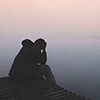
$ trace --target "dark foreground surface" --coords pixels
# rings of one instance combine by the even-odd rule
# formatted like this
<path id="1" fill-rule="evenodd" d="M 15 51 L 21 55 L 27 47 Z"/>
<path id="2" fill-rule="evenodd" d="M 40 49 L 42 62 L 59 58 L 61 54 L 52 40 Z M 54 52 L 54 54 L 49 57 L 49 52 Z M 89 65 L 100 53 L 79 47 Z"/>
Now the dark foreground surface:
<path id="1" fill-rule="evenodd" d="M 51 84 L 51 83 L 46 82 L 48 81 L 42 80 L 42 79 L 29 82 L 17 82 L 13 81 L 8 77 L 2 77 L 4 78 L 0 78 L 0 100 L 91 100 L 89 99 L 84 98 L 86 97 L 82 97 L 76 94 L 77 93 L 72 93 L 71 91 L 65 90 L 66 89 L 59 87 L 61 86 Z"/>

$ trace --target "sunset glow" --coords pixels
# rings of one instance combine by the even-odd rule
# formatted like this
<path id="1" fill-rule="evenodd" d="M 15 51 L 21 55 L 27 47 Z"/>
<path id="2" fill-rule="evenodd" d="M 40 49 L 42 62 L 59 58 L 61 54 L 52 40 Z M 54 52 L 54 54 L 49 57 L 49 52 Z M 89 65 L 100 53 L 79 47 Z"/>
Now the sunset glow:
<path id="1" fill-rule="evenodd" d="M 21 41 L 22 43 L 22 40 L 27 38 L 32 40 L 33 41 L 40 37 L 44 39 L 47 43 L 47 49 L 46 47 L 47 55 L 47 64 L 49 65 L 53 72 L 58 84 L 63 87 L 78 94 L 86 97 L 91 99 L 92 100 L 100 100 L 100 88 L 98 88 L 100 85 L 100 0 L 0 0 L 0 77 L 3 77 L 8 76 L 9 71 L 15 58 L 22 46 Z"/>
<path id="2" fill-rule="evenodd" d="M 33 39 L 41 36 L 48 39 L 72 39 L 74 38 L 79 39 L 83 39 L 87 38 L 91 39 L 99 39 L 100 37 L 100 27 L 99 29 L 100 23 L 100 5 L 99 7 L 100 1 L 98 0 L 74 0 L 0 0 L 0 38 L 7 38 L 5 37 L 6 35 L 9 40 L 11 38 L 9 37 L 20 38 L 18 39 L 29 37 L 34 37 Z"/>

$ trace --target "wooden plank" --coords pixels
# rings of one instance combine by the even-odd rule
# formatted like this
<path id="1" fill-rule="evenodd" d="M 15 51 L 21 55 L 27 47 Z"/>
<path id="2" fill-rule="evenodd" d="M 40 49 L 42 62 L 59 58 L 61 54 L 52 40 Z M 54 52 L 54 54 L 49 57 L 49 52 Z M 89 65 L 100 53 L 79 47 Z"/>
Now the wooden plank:
<path id="1" fill-rule="evenodd" d="M 84 97 L 82 97 L 76 94 L 77 93 L 73 93 L 70 91 L 66 90 L 63 88 L 57 85 L 54 85 L 50 83 L 45 80 L 37 80 L 29 82 L 17 82 L 13 81 L 9 78 L 7 77 L 3 77 L 5 78 L 0 78 L 0 100 L 88 100 Z"/>

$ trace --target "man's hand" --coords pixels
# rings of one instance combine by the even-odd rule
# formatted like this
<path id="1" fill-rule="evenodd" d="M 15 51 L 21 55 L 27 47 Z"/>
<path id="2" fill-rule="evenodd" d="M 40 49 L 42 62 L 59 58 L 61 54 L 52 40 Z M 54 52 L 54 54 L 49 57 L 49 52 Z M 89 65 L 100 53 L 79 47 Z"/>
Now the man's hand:
<path id="1" fill-rule="evenodd" d="M 47 45 L 46 41 L 45 43 L 42 43 L 42 46 L 44 52 Z"/>

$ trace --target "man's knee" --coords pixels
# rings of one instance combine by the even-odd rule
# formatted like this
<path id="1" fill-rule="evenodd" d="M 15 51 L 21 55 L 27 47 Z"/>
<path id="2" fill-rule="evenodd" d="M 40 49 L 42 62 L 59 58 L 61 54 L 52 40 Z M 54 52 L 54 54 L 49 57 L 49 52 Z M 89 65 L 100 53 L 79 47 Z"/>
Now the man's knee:
<path id="1" fill-rule="evenodd" d="M 50 67 L 49 66 L 45 64 L 46 65 L 42 65 L 40 66 L 46 68 L 50 69 Z"/>
<path id="2" fill-rule="evenodd" d="M 51 70 L 49 66 L 45 64 L 46 65 L 41 65 L 41 68 L 45 70 L 44 71 L 48 72 L 49 71 Z"/>
<path id="3" fill-rule="evenodd" d="M 45 65 L 45 69 L 47 70 L 51 70 L 49 66 L 47 65 Z"/>

